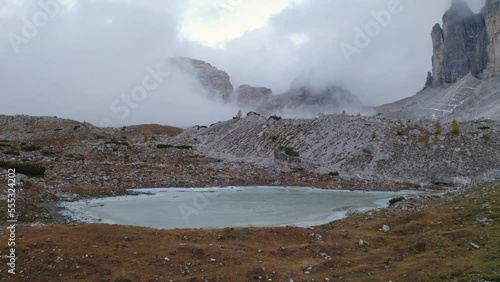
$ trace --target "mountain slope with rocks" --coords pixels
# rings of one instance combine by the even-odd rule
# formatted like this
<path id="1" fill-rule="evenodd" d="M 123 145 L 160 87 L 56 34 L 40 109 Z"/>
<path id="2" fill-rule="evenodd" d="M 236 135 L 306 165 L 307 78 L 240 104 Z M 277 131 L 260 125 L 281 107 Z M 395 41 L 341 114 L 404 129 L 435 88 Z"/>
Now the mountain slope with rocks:
<path id="1" fill-rule="evenodd" d="M 414 123 L 376 118 L 341 115 L 331 115 L 310 119 L 280 119 L 276 117 L 269 118 L 250 113 L 246 118 L 214 124 L 208 128 L 196 127 L 189 129 L 174 138 L 181 140 L 192 136 L 195 149 L 211 157 L 270 166 L 280 169 L 302 169 L 322 173 L 338 173 L 346 179 L 371 180 L 379 180 L 421 184 L 441 183 L 463 185 L 494 179 L 500 171 L 500 123 L 489 120 L 462 123 L 460 134 L 451 134 L 449 124 L 443 124 L 443 132 L 435 135 L 433 123 Z"/>
<path id="2" fill-rule="evenodd" d="M 483 118 L 500 121 L 500 77 L 494 77 L 487 80 L 480 80 L 469 74 L 454 84 L 448 87 L 440 86 L 426 88 L 413 96 L 394 103 L 384 105 L 376 109 L 376 112 L 381 113 L 387 118 L 398 119 L 425 120 L 425 119 L 447 121 L 454 119 L 461 120 L 474 120 Z"/>

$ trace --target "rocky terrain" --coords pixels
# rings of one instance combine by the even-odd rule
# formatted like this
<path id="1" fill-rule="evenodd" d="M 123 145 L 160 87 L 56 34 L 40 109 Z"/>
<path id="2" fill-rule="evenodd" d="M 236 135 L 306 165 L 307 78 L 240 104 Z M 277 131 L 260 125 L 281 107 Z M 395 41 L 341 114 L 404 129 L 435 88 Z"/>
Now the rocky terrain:
<path id="1" fill-rule="evenodd" d="M 469 74 L 454 84 L 448 87 L 441 86 L 425 88 L 414 96 L 389 104 L 376 108 L 376 112 L 390 119 L 432 120 L 436 120 L 448 122 L 454 119 L 462 121 L 467 121 L 481 119 L 500 120 L 500 79 L 498 76 L 485 80 L 480 80 Z"/>
<path id="2" fill-rule="evenodd" d="M 500 171 L 500 123 L 489 120 L 483 120 L 461 123 L 460 132 L 456 134 L 450 133 L 450 124 L 442 124 L 442 132 L 436 134 L 433 122 L 418 123 L 409 121 L 391 120 L 375 117 L 366 117 L 342 115 L 327 115 L 312 119 L 299 120 L 264 117 L 250 112 L 247 118 L 218 123 L 206 128 L 197 127 L 189 129 L 173 139 L 182 140 L 188 135 L 194 138 L 192 144 L 195 149 L 210 157 L 256 164 L 272 165 L 284 169 L 300 169 L 320 173 L 338 172 L 340 177 L 346 179 L 390 181 L 428 185 L 432 183 L 447 183 L 467 186 L 471 184 L 494 179 Z"/>
<path id="3" fill-rule="evenodd" d="M 234 160 L 212 158 L 204 155 L 201 151 L 191 148 L 196 141 L 196 137 L 185 134 L 181 137 L 177 137 L 182 131 L 181 129 L 157 125 L 146 125 L 117 128 L 97 128 L 90 124 L 52 117 L 0 116 L 0 162 L 38 164 L 47 167 L 43 178 L 34 178 L 36 182 L 42 182 L 48 191 L 58 198 L 70 199 L 77 196 L 100 196 L 126 193 L 126 188 L 143 187 L 194 187 L 260 184 L 265 185 L 312 185 L 322 187 L 338 187 L 337 178 L 306 171 L 284 171 L 271 167 Z M 344 183 L 345 187 L 355 186 L 355 183 Z"/>

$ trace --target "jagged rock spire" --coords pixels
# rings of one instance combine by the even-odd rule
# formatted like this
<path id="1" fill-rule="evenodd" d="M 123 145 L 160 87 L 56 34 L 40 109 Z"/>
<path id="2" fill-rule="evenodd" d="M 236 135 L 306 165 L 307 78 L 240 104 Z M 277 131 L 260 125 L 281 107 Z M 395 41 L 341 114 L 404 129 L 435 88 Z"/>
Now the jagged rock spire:
<path id="1" fill-rule="evenodd" d="M 464 0 L 452 0 L 451 7 L 444 13 L 442 29 L 438 23 L 433 27 L 431 35 L 433 43 L 432 72 L 432 81 L 431 85 L 436 86 L 455 83 L 470 72 L 476 77 L 480 77 L 487 66 L 488 60 L 488 54 L 487 50 L 488 42 L 488 37 L 484 13 L 474 14 Z"/>

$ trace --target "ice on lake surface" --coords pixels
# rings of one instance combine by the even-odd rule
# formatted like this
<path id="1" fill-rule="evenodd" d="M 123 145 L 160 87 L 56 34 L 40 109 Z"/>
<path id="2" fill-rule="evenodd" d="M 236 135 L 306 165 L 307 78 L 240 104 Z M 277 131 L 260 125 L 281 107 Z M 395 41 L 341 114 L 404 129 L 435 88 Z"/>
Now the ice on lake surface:
<path id="1" fill-rule="evenodd" d="M 386 207 L 389 199 L 413 192 L 372 192 L 331 190 L 293 187 L 233 187 L 231 188 L 191 188 L 181 189 L 177 188 L 143 189 L 132 191 L 151 193 L 151 195 L 123 196 L 64 203 L 60 204 L 66 209 L 64 213 L 75 219 L 87 222 L 100 222 L 113 224 L 142 226 L 163 229 L 188 228 L 258 227 L 294 225 L 304 227 L 324 224 L 343 217 L 348 210 L 365 210 Z"/>

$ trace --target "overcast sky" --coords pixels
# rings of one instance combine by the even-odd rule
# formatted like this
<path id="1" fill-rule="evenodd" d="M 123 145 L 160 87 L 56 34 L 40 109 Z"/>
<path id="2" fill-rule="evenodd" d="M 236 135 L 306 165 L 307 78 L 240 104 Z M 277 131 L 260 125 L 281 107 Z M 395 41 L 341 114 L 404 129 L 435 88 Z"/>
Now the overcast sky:
<path id="1" fill-rule="evenodd" d="M 413 95 L 424 86 L 427 72 L 431 70 L 432 46 L 430 36 L 432 26 L 441 21 L 442 16 L 450 4 L 450 0 L 175 0 L 42 0 L 38 1 L 0 0 L 0 80 L 1 90 L 0 114 L 51 115 L 111 126 L 144 123 L 157 123 L 181 126 L 210 123 L 231 118 L 237 111 L 236 106 L 219 104 L 196 92 L 196 87 L 184 87 L 196 82 L 185 80 L 183 85 L 171 85 L 167 78 L 154 73 L 158 64 L 167 57 L 186 56 L 206 61 L 228 73 L 235 88 L 242 84 L 272 88 L 274 93 L 283 93 L 296 77 L 314 70 L 314 83 L 320 85 L 337 84 L 351 91 L 366 105 L 379 105 Z M 146 82 L 147 93 L 127 104 L 127 113 L 112 110 L 113 106 L 123 105 L 123 98 Z M 484 0 L 470 0 L 471 8 L 477 13 L 484 4 Z M 359 29 L 369 33 L 361 42 L 354 41 Z"/>

